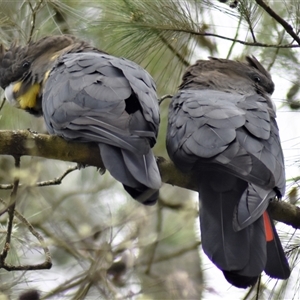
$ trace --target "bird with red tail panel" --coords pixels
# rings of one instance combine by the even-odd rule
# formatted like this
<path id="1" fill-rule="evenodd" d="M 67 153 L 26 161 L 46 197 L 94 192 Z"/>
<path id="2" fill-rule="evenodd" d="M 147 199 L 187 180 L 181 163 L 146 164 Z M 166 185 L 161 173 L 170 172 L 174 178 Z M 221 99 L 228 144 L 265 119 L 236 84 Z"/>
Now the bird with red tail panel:
<path id="1" fill-rule="evenodd" d="M 203 250 L 210 259 L 223 273 L 228 282 L 237 287 L 244 288 L 254 285 L 263 271 L 272 278 L 287 279 L 290 274 L 290 269 L 274 225 L 267 211 L 268 205 L 275 197 L 281 198 L 285 191 L 285 178 L 284 161 L 276 119 L 275 106 L 270 97 L 274 90 L 274 84 L 269 74 L 254 56 L 246 58 L 246 62 L 212 58 L 208 60 L 200 60 L 186 70 L 177 94 L 173 98 L 169 108 L 167 140 L 167 148 L 170 158 L 182 172 L 193 172 L 198 181 L 201 238 Z"/>

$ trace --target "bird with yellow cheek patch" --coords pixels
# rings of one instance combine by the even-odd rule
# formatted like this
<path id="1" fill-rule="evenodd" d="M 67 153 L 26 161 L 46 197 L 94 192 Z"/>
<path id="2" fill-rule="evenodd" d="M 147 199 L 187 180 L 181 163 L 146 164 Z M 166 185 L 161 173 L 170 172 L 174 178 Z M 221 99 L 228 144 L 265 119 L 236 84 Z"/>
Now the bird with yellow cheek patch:
<path id="1" fill-rule="evenodd" d="M 109 170 L 112 176 L 122 183 L 125 189 L 133 198 L 146 205 L 156 204 L 159 189 L 161 185 L 161 179 L 157 164 L 151 148 L 155 145 L 158 132 L 160 117 L 155 84 L 151 76 L 143 69 L 132 61 L 112 56 L 73 36 L 67 35 L 48 36 L 23 47 L 13 45 L 8 49 L 0 46 L 0 85 L 5 91 L 5 96 L 8 101 L 19 108 L 37 116 L 43 115 L 49 133 L 60 136 L 69 141 L 74 140 L 85 143 L 92 142 L 98 144 L 104 166 Z"/>

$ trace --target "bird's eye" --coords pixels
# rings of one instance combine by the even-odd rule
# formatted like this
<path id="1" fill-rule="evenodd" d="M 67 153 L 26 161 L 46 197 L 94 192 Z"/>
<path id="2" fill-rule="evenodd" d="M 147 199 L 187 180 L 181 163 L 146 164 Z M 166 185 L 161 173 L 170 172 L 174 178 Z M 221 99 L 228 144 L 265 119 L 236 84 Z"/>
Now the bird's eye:
<path id="1" fill-rule="evenodd" d="M 27 69 L 30 65 L 31 64 L 27 61 L 23 62 L 22 68 L 23 67 L 25 69 Z"/>
<path id="2" fill-rule="evenodd" d="M 261 81 L 260 77 L 256 76 L 255 75 L 254 80 L 257 84 L 258 83 Z"/>

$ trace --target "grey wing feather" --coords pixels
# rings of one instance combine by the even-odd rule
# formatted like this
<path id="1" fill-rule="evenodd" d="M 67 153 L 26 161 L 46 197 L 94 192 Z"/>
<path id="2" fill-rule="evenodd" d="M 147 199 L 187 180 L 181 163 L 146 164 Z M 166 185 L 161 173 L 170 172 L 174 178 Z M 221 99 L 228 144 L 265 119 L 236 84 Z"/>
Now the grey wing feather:
<path id="1" fill-rule="evenodd" d="M 118 148 L 113 146 L 102 143 L 100 143 L 99 146 L 100 152 L 103 162 L 105 162 L 105 166 L 110 172 L 113 177 L 124 184 L 135 188 L 139 187 L 140 184 L 137 179 L 136 180 L 124 163 L 123 157 L 121 149 Z"/>
<path id="2" fill-rule="evenodd" d="M 167 137 L 167 148 L 170 156 L 184 172 L 195 168 L 195 163 L 200 164 L 204 162 L 214 163 L 225 170 L 245 180 L 270 189 L 277 186 L 283 195 L 285 184 L 283 158 L 278 131 L 275 120 L 271 120 L 268 111 L 268 105 L 260 95 L 246 96 L 210 90 L 183 90 L 173 97 L 169 112 L 169 125 Z"/>
<path id="3" fill-rule="evenodd" d="M 209 90 L 184 90 L 175 95 L 170 106 L 167 142 L 167 147 L 170 157 L 184 172 L 196 168 L 200 168 L 208 164 L 217 170 L 222 170 L 249 182 L 248 188 L 244 192 L 236 207 L 233 222 L 234 230 L 241 230 L 258 219 L 266 209 L 270 200 L 276 197 L 275 186 L 283 196 L 285 187 L 284 162 L 276 121 L 270 117 L 269 108 L 264 98 L 258 95 L 245 96 Z"/>
<path id="4" fill-rule="evenodd" d="M 167 149 L 171 159 L 177 162 L 179 167 L 186 172 L 194 167 L 194 163 L 199 160 L 199 157 L 207 158 L 211 158 L 219 154 L 224 152 L 235 138 L 235 129 L 241 126 L 245 123 L 244 111 L 236 107 L 230 100 L 237 100 L 228 93 L 229 100 L 225 101 L 223 92 L 208 91 L 188 90 L 186 91 L 181 91 L 174 96 L 169 110 L 169 118 L 167 138 Z M 207 114 L 215 116 L 215 119 L 207 117 Z M 228 126 L 221 126 L 222 120 L 225 120 L 224 124 Z M 187 165 L 186 160 L 187 159 L 192 162 Z M 209 124 L 210 120 L 213 124 Z M 218 122 L 220 126 L 216 126 Z"/>
<path id="5" fill-rule="evenodd" d="M 122 154 L 127 168 L 135 178 L 137 180 L 141 183 L 153 189 L 159 189 L 161 185 L 160 175 L 157 167 L 155 158 L 151 150 L 147 154 L 143 155 L 136 155 L 136 153 L 131 152 L 127 150 L 122 150 Z"/>
<path id="6" fill-rule="evenodd" d="M 64 94 L 64 102 L 74 101 L 81 107 L 87 107 L 92 110 L 107 107 L 107 113 L 115 114 L 115 110 L 109 110 L 110 106 L 121 105 L 124 112 L 125 106 L 124 100 L 128 99 L 132 94 L 132 85 L 138 80 L 140 89 L 137 97 L 142 107 L 143 114 L 147 121 L 151 122 L 153 130 L 157 135 L 159 122 L 159 109 L 153 80 L 147 72 L 129 60 L 125 66 L 118 63 L 121 59 L 103 54 L 81 53 L 79 54 L 69 54 L 64 56 L 55 68 L 55 76 L 51 73 L 45 87 L 45 97 L 48 98 L 48 95 L 62 97 L 61 94 Z M 85 71 L 84 66 L 90 66 L 95 64 L 97 60 L 101 60 L 103 66 L 90 74 Z M 150 87 L 143 81 L 133 75 L 126 77 L 126 74 L 130 74 L 131 69 L 136 74 L 141 74 L 140 77 L 148 79 L 152 84 Z M 62 65 L 79 66 L 81 63 L 81 69 L 71 72 Z M 54 105 L 61 105 L 61 102 L 52 100 L 52 113 L 58 108 Z M 49 103 L 44 103 L 46 112 Z M 73 76 L 78 73 L 79 77 Z M 56 68 L 61 66 L 61 70 Z M 79 111 L 75 111 L 75 116 Z M 80 93 L 77 98 L 78 91 Z"/>
<path id="7" fill-rule="evenodd" d="M 101 155 L 107 169 L 109 169 L 113 177 L 124 184 L 129 186 L 138 188 L 142 184 L 152 189 L 160 189 L 161 183 L 159 172 L 156 166 L 156 162 L 153 154 L 151 150 L 145 155 L 138 155 L 134 153 L 127 150 L 120 149 L 106 144 L 99 144 Z"/>
<path id="8" fill-rule="evenodd" d="M 258 168 L 258 171 L 262 169 L 262 164 L 268 169 L 274 178 L 273 183 L 270 184 L 270 188 L 276 186 L 282 195 L 285 193 L 285 183 L 284 160 L 280 142 L 279 131 L 275 119 L 270 117 L 273 113 L 268 106 L 266 100 L 262 97 L 258 95 L 254 95 L 247 97 L 246 101 L 238 103 L 238 107 L 243 108 L 247 114 L 245 116 L 246 120 L 245 127 L 247 130 L 239 129 L 237 133 L 237 139 L 241 145 L 245 150 L 256 158 L 262 163 Z M 249 136 L 248 130 L 251 133 Z"/>
<path id="9" fill-rule="evenodd" d="M 113 177 L 122 183 L 128 192 L 132 195 L 132 190 L 125 187 L 129 187 L 139 191 L 134 198 L 139 201 L 146 204 L 152 204 L 156 201 L 158 196 L 157 191 L 161 185 L 161 181 L 160 176 L 154 156 L 151 150 L 148 154 L 142 156 L 113 146 L 101 143 L 99 145 L 101 156 L 105 166 L 110 172 Z M 147 189 L 144 189 L 146 185 Z M 152 199 L 154 201 L 148 201 Z"/>
<path id="10" fill-rule="evenodd" d="M 245 101 L 237 103 L 237 106 L 241 108 L 246 112 L 245 116 L 246 120 L 245 126 L 249 132 L 255 136 L 256 138 L 260 138 L 266 140 L 270 137 L 271 127 L 271 123 L 269 109 L 266 100 L 262 96 L 255 94 L 257 95 L 251 95 L 246 97 Z"/>
<path id="11" fill-rule="evenodd" d="M 236 206 L 233 216 L 233 227 L 235 231 L 238 231 L 245 228 L 261 217 L 268 207 L 270 200 L 274 199 L 276 195 L 275 190 L 266 190 L 250 183 L 244 192 Z"/>
<path id="12" fill-rule="evenodd" d="M 108 144 L 111 148 L 103 146 L 104 164 L 116 179 L 120 179 L 123 184 L 132 188 L 138 187 L 138 191 L 145 191 L 145 186 L 150 189 L 159 189 L 161 180 L 157 165 L 151 149 L 156 141 L 159 123 L 159 110 L 154 82 L 150 75 L 135 63 L 108 55 L 96 53 L 73 53 L 64 55 L 57 61 L 46 82 L 43 95 L 43 111 L 47 128 L 50 133 L 59 135 L 69 140 L 77 140 L 83 142 L 92 142 Z M 109 160 L 112 156 L 107 148 L 116 156 L 115 163 Z M 132 157 L 127 153 L 133 152 Z"/>
<path id="13" fill-rule="evenodd" d="M 139 99 L 142 97 L 146 98 L 145 101 L 141 102 L 142 108 L 143 108 L 146 120 L 153 123 L 154 125 L 158 124 L 160 119 L 159 116 L 159 108 L 157 104 L 156 91 L 156 87 L 154 82 L 151 76 L 144 70 L 139 66 L 130 61 L 123 58 L 124 59 L 114 60 L 110 63 L 116 67 L 122 70 L 125 76 L 128 80 L 131 87 Z"/>

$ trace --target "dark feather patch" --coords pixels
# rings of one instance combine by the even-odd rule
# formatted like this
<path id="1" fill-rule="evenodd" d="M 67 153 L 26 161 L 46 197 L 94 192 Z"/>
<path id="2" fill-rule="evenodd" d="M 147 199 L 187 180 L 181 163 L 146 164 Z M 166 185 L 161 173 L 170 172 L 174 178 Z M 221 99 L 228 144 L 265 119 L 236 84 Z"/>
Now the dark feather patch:
<path id="1" fill-rule="evenodd" d="M 147 72 L 132 62 L 104 54 L 90 53 L 65 54 L 60 57 L 57 64 L 53 69 L 45 86 L 43 106 L 45 121 L 49 132 L 59 135 L 68 140 L 76 140 L 84 142 L 95 142 L 99 144 L 104 165 L 116 179 L 122 182 L 128 192 L 138 200 L 147 204 L 155 202 L 161 182 L 159 171 L 151 147 L 155 145 L 159 122 L 159 111 L 154 82 Z"/>
<path id="2" fill-rule="evenodd" d="M 248 57 L 246 63 L 238 62 L 225 59 L 210 58 L 210 60 L 200 60 L 188 68 L 183 77 L 179 92 L 173 97 L 169 110 L 167 140 L 167 149 L 170 157 L 178 168 L 184 171 L 193 171 L 198 181 L 200 208 L 200 222 L 203 250 L 216 266 L 222 270 L 226 279 L 236 287 L 245 288 L 255 284 L 264 269 L 271 277 L 285 279 L 290 275 L 288 265 L 274 227 L 275 237 L 273 241 L 266 241 L 263 219 L 263 215 L 269 203 L 277 194 L 284 194 L 285 184 L 284 161 L 273 106 L 268 94 L 273 93 L 274 85 L 270 75 L 254 57 Z"/>

